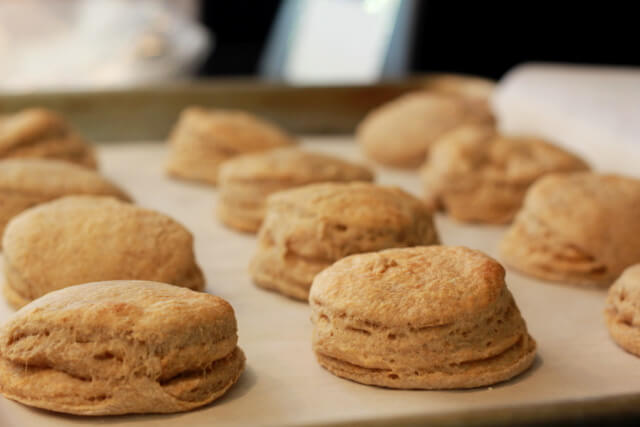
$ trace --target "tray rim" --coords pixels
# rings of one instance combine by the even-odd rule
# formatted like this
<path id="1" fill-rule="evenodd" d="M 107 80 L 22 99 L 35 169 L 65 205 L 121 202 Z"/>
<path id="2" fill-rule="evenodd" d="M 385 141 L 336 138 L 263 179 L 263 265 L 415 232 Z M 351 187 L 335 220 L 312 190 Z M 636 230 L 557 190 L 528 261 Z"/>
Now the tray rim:
<path id="1" fill-rule="evenodd" d="M 374 83 L 360 83 L 295 85 L 279 80 L 249 77 L 245 76 L 229 76 L 198 78 L 190 80 L 177 80 L 161 83 L 142 84 L 133 86 L 123 86 L 108 88 L 65 90 L 46 90 L 15 92 L 0 92 L 0 101 L 14 99 L 36 97 L 40 98 L 94 96 L 102 96 L 110 94 L 153 92 L 168 92 L 187 89 L 192 90 L 245 90 L 254 91 L 278 89 L 283 89 L 293 91 L 308 90 L 347 89 L 362 89 L 386 86 L 408 86 L 415 85 L 430 89 L 436 87 L 446 87 L 446 90 L 457 90 L 452 86 L 471 84 L 495 84 L 494 80 L 484 77 L 461 73 L 430 72 L 414 74 L 401 78 L 393 78 L 383 79 Z"/>
<path id="2" fill-rule="evenodd" d="M 293 86 L 280 81 L 243 78 L 217 78 L 108 89 L 11 93 L 0 93 L 0 114 L 10 113 L 33 106 L 40 106 L 58 111 L 68 118 L 81 135 L 98 142 L 155 139 L 166 138 L 180 111 L 187 106 L 192 105 L 214 108 L 226 108 L 247 110 L 281 125 L 292 133 L 305 134 L 332 134 L 351 133 L 365 114 L 373 108 L 404 93 L 415 90 L 431 90 L 447 93 L 462 93 L 486 99 L 495 82 L 479 77 L 438 73 L 412 75 L 404 79 L 385 80 L 375 84 L 341 85 L 317 85 Z"/>

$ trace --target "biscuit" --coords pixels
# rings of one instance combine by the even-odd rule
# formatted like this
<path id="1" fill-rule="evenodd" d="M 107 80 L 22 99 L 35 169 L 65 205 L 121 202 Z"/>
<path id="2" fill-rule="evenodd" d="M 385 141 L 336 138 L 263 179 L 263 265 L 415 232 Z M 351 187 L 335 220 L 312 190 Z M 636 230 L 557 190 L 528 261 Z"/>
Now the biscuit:
<path id="1" fill-rule="evenodd" d="M 132 201 L 126 193 L 108 180 L 92 170 L 67 162 L 50 159 L 24 158 L 14 158 L 0 161 L 0 237 L 6 225 L 12 217 L 32 206 L 67 195 L 78 194 L 85 194 L 111 196 L 118 198 L 124 201 Z"/>
<path id="2" fill-rule="evenodd" d="M 45 158 L 50 158 L 67 161 L 91 168 L 98 168 L 93 148 L 82 139 L 78 134 L 74 132 L 63 118 L 54 112 L 41 108 L 25 109 L 15 114 L 0 116 L 0 158 L 28 157 Z"/>
<path id="3" fill-rule="evenodd" d="M 309 300 L 312 312 L 313 334 L 313 349 L 320 364 L 332 374 L 365 384 L 404 389 L 448 389 L 481 387 L 508 380 L 529 368 L 535 358 L 536 343 L 528 334 L 526 325 L 504 280 L 505 271 L 496 261 L 480 252 L 462 247 L 431 246 L 387 250 L 351 256 L 338 261 L 317 275 L 311 288 Z"/>
<path id="4" fill-rule="evenodd" d="M 161 283 L 141 281 L 114 281 L 77 285 L 50 293 L 24 307 L 0 327 L 0 392 L 6 397 L 27 405 L 54 411 L 82 415 L 110 415 L 134 413 L 164 413 L 186 411 L 209 403 L 221 396 L 237 381 L 244 367 L 244 354 L 237 345 L 237 328 L 233 308 L 224 300 L 215 296 Z"/>
<path id="5" fill-rule="evenodd" d="M 622 274 L 609 289 L 605 312 L 605 320 L 611 336 L 619 346 L 630 353 L 640 357 L 640 264 L 636 264 L 626 269 Z"/>
<path id="6" fill-rule="evenodd" d="M 314 184 L 273 194 L 267 199 L 267 213 L 258 235 L 258 245 L 249 267 L 250 274 L 257 285 L 299 300 L 307 300 L 310 286 L 315 275 L 339 259 L 352 254 L 397 247 L 437 244 L 438 238 L 431 213 L 421 201 L 397 188 L 377 186 L 370 183 L 330 183 Z"/>
<path id="7" fill-rule="evenodd" d="M 356 128 L 356 139 L 367 156 L 382 164 L 405 168 L 416 168 L 423 163 L 432 144 L 442 135 L 460 125 L 467 123 L 492 123 L 493 119 L 487 105 L 458 96 L 419 91 L 404 95 L 371 111 Z"/>
<path id="8" fill-rule="evenodd" d="M 112 280 L 150 280 L 200 290 L 204 289 L 204 277 L 195 260 L 192 234 L 180 224 L 165 215 L 107 197 L 89 196 L 67 196 L 27 210 L 12 219 L 6 228 L 3 238 L 3 253 L 5 277 L 4 293 L 9 302 L 15 307 L 19 307 L 49 292 L 69 286 L 90 282 Z"/>
<path id="9" fill-rule="evenodd" d="M 541 279 L 579 285 L 608 286 L 630 265 L 640 262 L 640 239 L 632 236 L 640 236 L 640 180 L 616 175 L 606 175 L 584 172 L 565 174 L 552 174 L 539 179 L 527 192 L 522 210 L 518 214 L 500 244 L 501 257 L 507 264 L 520 271 Z"/>
<path id="10" fill-rule="evenodd" d="M 286 147 L 253 154 L 239 156 L 224 163 L 219 171 L 219 197 L 217 207 L 218 218 L 227 226 L 249 232 L 257 232 L 264 217 L 266 197 L 272 193 L 313 183 L 328 182 L 373 181 L 373 175 L 367 168 L 350 163 L 328 155 L 303 151 L 295 147 Z"/>
<path id="11" fill-rule="evenodd" d="M 240 154 L 259 151 L 294 144 L 295 140 L 273 124 L 246 112 L 230 110 L 208 110 L 197 107 L 189 107 L 183 111 L 169 138 L 169 156 L 167 166 L 167 171 L 169 175 L 180 178 L 199 181 L 215 185 L 217 180 L 219 166 L 224 161 Z"/>
<path id="12" fill-rule="evenodd" d="M 441 137 L 432 147 L 428 158 L 420 171 L 427 203 L 435 208 L 442 208 L 454 218 L 461 221 L 499 224 L 510 222 L 520 208 L 527 189 L 536 179 L 548 173 L 587 170 L 589 166 L 578 157 L 541 139 L 524 137 L 512 137 L 499 134 L 494 127 L 485 125 L 466 125 L 458 128 Z"/>

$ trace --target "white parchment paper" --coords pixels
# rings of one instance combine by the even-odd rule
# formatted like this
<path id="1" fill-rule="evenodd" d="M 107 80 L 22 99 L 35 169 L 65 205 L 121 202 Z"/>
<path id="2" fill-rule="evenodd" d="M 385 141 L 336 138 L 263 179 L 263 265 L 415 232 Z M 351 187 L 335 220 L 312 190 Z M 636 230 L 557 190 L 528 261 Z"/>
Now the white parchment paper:
<path id="1" fill-rule="evenodd" d="M 586 399 L 640 392 L 640 360 L 618 348 L 609 337 L 602 316 L 605 292 L 542 282 L 508 271 L 507 282 L 539 347 L 538 356 L 533 368 L 514 380 L 491 387 L 464 391 L 399 391 L 366 386 L 338 378 L 323 370 L 316 362 L 310 348 L 311 328 L 308 305 L 254 287 L 245 269 L 255 246 L 255 236 L 235 232 L 221 226 L 213 215 L 217 192 L 211 187 L 167 179 L 163 169 L 166 150 L 163 144 L 134 143 L 102 146 L 99 151 L 102 171 L 129 191 L 138 204 L 169 214 L 187 226 L 195 234 L 196 256 L 207 277 L 207 290 L 230 301 L 238 317 L 240 344 L 247 356 L 247 368 L 240 380 L 223 398 L 201 409 L 182 414 L 108 417 L 77 417 L 33 409 L 0 397 L 0 426 L 120 425 L 125 426 L 169 425 L 186 426 L 231 425 L 293 425 L 363 420 L 410 415 L 442 414 L 446 412 Z M 439 215 L 437 225 L 444 244 L 469 246 L 496 256 L 496 248 L 504 227 L 461 225 Z M 346 138 L 306 138 L 307 148 L 365 162 L 356 145 Z M 398 172 L 378 168 L 378 183 L 398 185 L 415 194 L 420 195 L 420 185 L 416 172 Z M 5 319 L 13 312 L 2 299 L 0 303 L 0 321 Z"/>

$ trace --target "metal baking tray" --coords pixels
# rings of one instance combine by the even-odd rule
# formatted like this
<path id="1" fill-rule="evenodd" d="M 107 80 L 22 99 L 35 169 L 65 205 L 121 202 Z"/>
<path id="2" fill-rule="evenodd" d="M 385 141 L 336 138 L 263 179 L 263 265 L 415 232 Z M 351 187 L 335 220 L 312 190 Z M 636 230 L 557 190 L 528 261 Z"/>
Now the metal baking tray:
<path id="1" fill-rule="evenodd" d="M 213 80 L 153 87 L 92 92 L 75 92 L 11 95 L 0 95 L 0 114 L 34 106 L 50 107 L 62 113 L 89 139 L 100 143 L 116 142 L 127 143 L 135 141 L 131 152 L 140 156 L 140 142 L 157 142 L 164 141 L 179 112 L 186 106 L 191 105 L 245 109 L 273 120 L 295 133 L 307 135 L 322 135 L 326 151 L 335 151 L 326 144 L 335 135 L 349 134 L 368 110 L 405 92 L 419 88 L 447 92 L 464 91 L 471 87 L 491 83 L 471 77 L 435 74 L 418 76 L 406 80 L 367 86 L 295 87 L 274 83 L 245 80 Z M 472 425 L 595 424 L 606 422 L 640 422 L 640 384 L 637 385 L 638 393 L 602 397 L 573 399 L 565 397 L 542 404 L 522 405 L 505 400 L 503 404 L 484 409 L 469 409 L 463 406 L 455 410 L 448 409 L 438 412 L 392 416 L 368 416 L 332 421 L 332 425 L 373 426 L 390 424 L 447 426 Z M 35 410 L 35 415 L 51 417 L 51 425 L 96 423 L 123 424 L 152 421 L 170 424 L 181 422 L 179 416 L 146 416 L 104 418 L 100 419 L 57 415 Z M 0 414 L 0 425 L 9 425 L 19 419 L 8 414 L 12 406 L 3 405 Z M 407 178 L 389 170 L 390 177 L 399 182 Z M 592 349 L 566 349 L 579 358 L 581 353 Z M 214 222 L 212 209 L 200 215 Z M 108 154 L 112 159 L 126 155 L 127 151 Z M 260 373 L 250 369 L 248 381 Z M 215 422 L 215 402 L 211 414 L 211 423 Z M 251 237 L 239 236 L 245 245 Z M 112 168 L 110 172 L 116 180 L 118 171 Z M 638 378 L 637 373 L 629 376 L 630 382 Z M 232 237 L 234 232 L 224 232 L 227 239 Z M 155 165 L 156 173 L 160 174 L 161 166 Z M 422 393 L 427 400 L 430 392 L 413 392 Z M 336 141 L 348 141 L 348 138 L 337 138 Z M 247 354 L 250 368 L 252 355 Z M 243 332 L 241 327 L 240 332 L 242 346 Z M 397 392 L 388 390 L 390 396 Z M 204 191 L 200 187 L 192 191 Z"/>

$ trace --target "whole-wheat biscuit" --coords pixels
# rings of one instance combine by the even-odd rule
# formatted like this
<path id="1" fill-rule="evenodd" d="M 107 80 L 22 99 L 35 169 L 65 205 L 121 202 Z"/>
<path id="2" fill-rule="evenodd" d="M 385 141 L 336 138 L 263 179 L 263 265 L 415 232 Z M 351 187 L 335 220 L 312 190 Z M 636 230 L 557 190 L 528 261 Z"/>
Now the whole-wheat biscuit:
<path id="1" fill-rule="evenodd" d="M 165 413 L 189 410 L 209 403 L 224 394 L 238 379 L 244 367 L 244 355 L 237 345 L 237 327 L 233 309 L 226 301 L 218 297 L 162 283 L 139 281 L 114 281 L 77 285 L 50 293 L 25 306 L 0 327 L 0 392 L 6 397 L 28 405 L 59 412 L 83 415 L 109 415 L 133 413 Z"/>
<path id="2" fill-rule="evenodd" d="M 4 293 L 9 302 L 15 307 L 19 307 L 49 292 L 69 286 L 96 281 L 115 280 L 151 280 L 198 290 L 204 289 L 204 277 L 195 259 L 193 248 L 193 238 L 190 232 L 177 222 L 165 215 L 108 197 L 88 196 L 67 196 L 29 209 L 13 218 L 6 228 L 3 238 L 3 252 L 5 279 Z"/>
<path id="3" fill-rule="evenodd" d="M 617 344 L 625 350 L 635 355 L 640 357 L 640 264 L 636 264 L 626 269 L 620 277 L 615 282 L 608 291 L 605 313 L 605 320 L 611 336 Z"/>
<path id="4" fill-rule="evenodd" d="M 630 265 L 640 262 L 640 239 L 633 237 L 640 235 L 640 180 L 616 175 L 607 175 L 585 172 L 564 174 L 552 174 L 539 179 L 527 192 L 522 210 L 518 214 L 514 222 L 503 238 L 500 248 L 502 259 L 509 265 L 525 273 L 542 279 L 580 285 L 593 285 L 608 286 Z"/>
<path id="5" fill-rule="evenodd" d="M 81 137 L 71 129 L 68 123 L 59 115 L 51 111 L 41 108 L 25 109 L 14 114 L 0 116 L 0 158 L 26 157 L 51 158 L 72 162 L 91 168 L 97 168 L 97 163 L 93 148 Z"/>
<path id="6" fill-rule="evenodd" d="M 273 194 L 267 199 L 267 212 L 258 236 L 258 246 L 248 268 L 256 284 L 296 299 L 307 300 L 310 286 L 316 274 L 339 259 L 352 254 L 397 247 L 437 244 L 438 238 L 431 213 L 421 201 L 397 188 L 379 186 L 369 183 L 358 182 L 354 183 L 330 183 L 314 184 Z"/>
<path id="7" fill-rule="evenodd" d="M 429 156 L 420 171 L 427 203 L 436 208 L 443 208 L 454 218 L 463 221 L 500 224 L 510 222 L 520 208 L 527 189 L 538 178 L 548 173 L 587 170 L 589 166 L 578 157 L 564 150 L 538 138 L 505 136 L 498 133 L 493 126 L 483 125 L 466 125 L 458 128 L 444 135 L 432 146 Z"/>
<path id="8" fill-rule="evenodd" d="M 416 168 L 423 163 L 433 143 L 445 133 L 465 123 L 492 123 L 493 119 L 487 105 L 459 96 L 421 91 L 404 95 L 371 111 L 357 127 L 356 138 L 366 154 L 377 162 L 394 167 Z"/>
<path id="9" fill-rule="evenodd" d="M 275 192 L 314 183 L 329 182 L 373 181 L 373 174 L 369 169 L 328 155 L 304 151 L 294 147 L 288 147 L 239 156 L 224 163 L 219 172 L 219 195 L 217 207 L 217 215 L 223 223 L 233 228 L 249 232 L 257 232 L 265 215 L 265 203 L 267 196 Z"/>
<path id="10" fill-rule="evenodd" d="M 200 181 L 216 185 L 219 167 L 222 162 L 240 154 L 259 151 L 294 144 L 295 140 L 275 125 L 246 112 L 231 110 L 208 110 L 198 107 L 189 107 L 182 112 L 177 123 L 171 133 L 169 140 L 169 156 L 167 166 L 167 171 L 170 175 L 181 178 Z"/>
<path id="11" fill-rule="evenodd" d="M 67 162 L 50 159 L 24 158 L 14 158 L 0 161 L 0 237 L 8 221 L 17 214 L 32 206 L 64 196 L 75 194 L 84 194 L 112 196 L 124 201 L 130 201 L 129 195 L 108 180 L 92 170 Z"/>
<path id="12" fill-rule="evenodd" d="M 536 343 L 528 334 L 526 325 L 504 280 L 505 271 L 496 261 L 480 252 L 461 247 L 430 246 L 397 249 L 354 255 L 340 260 L 317 275 L 311 288 L 309 300 L 312 312 L 314 351 L 320 364 L 333 374 L 361 383 L 394 388 L 417 389 L 443 389 L 480 387 L 507 380 L 521 373 L 530 367 L 535 357 Z"/>

